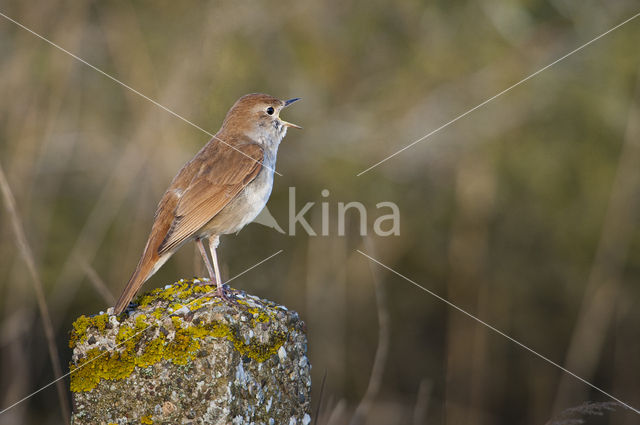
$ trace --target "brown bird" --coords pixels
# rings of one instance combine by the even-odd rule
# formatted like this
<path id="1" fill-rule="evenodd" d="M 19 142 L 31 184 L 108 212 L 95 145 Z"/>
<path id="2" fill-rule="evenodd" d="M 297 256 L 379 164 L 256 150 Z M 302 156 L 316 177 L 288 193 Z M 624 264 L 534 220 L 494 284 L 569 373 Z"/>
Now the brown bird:
<path id="1" fill-rule="evenodd" d="M 195 239 L 212 281 L 215 277 L 218 296 L 228 300 L 222 285 L 216 253 L 220 235 L 236 232 L 254 219 L 264 207 L 271 193 L 278 147 L 289 127 L 302 128 L 280 119 L 279 114 L 281 110 L 299 99 L 281 100 L 265 94 L 249 94 L 240 98 L 229 110 L 218 133 L 178 172 L 159 202 L 150 234 L 141 259 L 114 308 L 115 315 L 121 313 L 142 285 L 183 245 Z M 208 239 L 213 263 L 213 268 L 203 244 L 203 239 Z"/>

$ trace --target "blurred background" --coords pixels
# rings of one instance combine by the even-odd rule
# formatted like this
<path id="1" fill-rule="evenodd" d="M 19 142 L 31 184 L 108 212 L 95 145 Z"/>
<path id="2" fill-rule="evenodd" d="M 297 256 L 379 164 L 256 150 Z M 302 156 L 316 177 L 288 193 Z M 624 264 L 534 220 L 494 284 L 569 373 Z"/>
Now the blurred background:
<path id="1" fill-rule="evenodd" d="M 320 235 L 323 201 L 329 205 L 329 235 L 309 236 L 299 224 L 294 237 L 253 223 L 236 236 L 223 237 L 220 252 L 224 277 L 232 277 L 281 249 L 285 251 L 236 281 L 232 285 L 297 310 L 307 324 L 318 424 L 560 424 L 581 418 L 589 424 L 638 424 L 640 416 L 619 406 L 582 404 L 612 400 L 356 252 L 365 253 L 635 407 L 640 409 L 640 232 L 638 228 L 640 186 L 640 19 L 629 23 L 386 162 L 357 177 L 360 172 L 637 13 L 639 3 L 633 0 L 347 1 L 187 2 L 153 1 L 79 2 L 64 0 L 36 3 L 2 0 L 0 11 L 214 134 L 229 107 L 243 94 L 260 91 L 282 98 L 303 97 L 282 116 L 305 130 L 290 131 L 280 147 L 278 171 L 268 209 L 286 231 L 289 218 L 289 187 L 295 187 L 297 211 L 307 202 L 316 202 L 305 217 Z M 54 379 L 33 282 L 15 238 L 14 219 L 21 219 L 49 310 L 63 374 L 69 369 L 68 329 L 77 316 L 97 313 L 111 306 L 135 267 L 145 243 L 158 199 L 177 171 L 210 137 L 0 16 L 0 164 L 15 198 L 17 213 L 9 215 L 5 196 L 0 209 L 0 410 Z M 0 424 L 59 424 L 64 418 L 55 386 L 51 386 L 0 416 Z M 206 272 L 193 244 L 186 246 L 145 285 L 146 290 Z M 386 200 L 400 208 L 400 236 L 378 237 L 372 229 L 376 218 L 389 212 L 375 207 Z M 367 207 L 367 237 L 361 237 L 357 211 L 349 211 L 345 236 L 337 232 L 337 204 L 359 200 Z"/>

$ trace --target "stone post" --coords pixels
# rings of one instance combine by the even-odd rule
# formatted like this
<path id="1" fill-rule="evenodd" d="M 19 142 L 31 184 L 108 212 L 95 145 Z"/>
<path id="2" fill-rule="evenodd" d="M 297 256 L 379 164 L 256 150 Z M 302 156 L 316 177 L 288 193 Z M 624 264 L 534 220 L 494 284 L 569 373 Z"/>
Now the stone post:
<path id="1" fill-rule="evenodd" d="M 231 305 L 211 295 L 215 288 L 197 280 L 183 280 L 140 296 L 137 300 L 138 307 L 117 317 L 108 312 L 89 317 L 82 316 L 74 322 L 69 344 L 73 349 L 70 380 L 73 402 L 72 424 L 221 424 L 306 425 L 310 424 L 310 365 L 306 355 L 307 344 L 304 324 L 296 313 L 276 304 L 241 292 L 236 295 L 237 305 Z"/>

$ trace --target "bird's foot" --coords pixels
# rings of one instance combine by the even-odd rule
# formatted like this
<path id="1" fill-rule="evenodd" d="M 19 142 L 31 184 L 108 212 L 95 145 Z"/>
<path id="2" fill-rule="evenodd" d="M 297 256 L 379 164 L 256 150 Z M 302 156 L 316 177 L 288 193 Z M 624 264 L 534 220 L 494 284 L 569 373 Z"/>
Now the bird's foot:
<path id="1" fill-rule="evenodd" d="M 226 283 L 217 288 L 215 291 L 204 294 L 203 297 L 218 297 L 228 304 L 238 307 L 242 308 L 244 306 L 238 302 L 236 298 L 236 292 L 240 298 L 244 298 L 243 297 L 244 291 L 240 291 L 232 289 Z"/>
<path id="2" fill-rule="evenodd" d="M 215 295 L 228 302 L 232 301 L 233 296 L 228 286 L 224 285 L 220 286 L 218 286 Z"/>
<path id="3" fill-rule="evenodd" d="M 228 286 L 225 284 L 218 287 L 213 296 L 219 297 L 227 303 L 239 307 L 242 305 L 235 299 L 235 291 Z"/>

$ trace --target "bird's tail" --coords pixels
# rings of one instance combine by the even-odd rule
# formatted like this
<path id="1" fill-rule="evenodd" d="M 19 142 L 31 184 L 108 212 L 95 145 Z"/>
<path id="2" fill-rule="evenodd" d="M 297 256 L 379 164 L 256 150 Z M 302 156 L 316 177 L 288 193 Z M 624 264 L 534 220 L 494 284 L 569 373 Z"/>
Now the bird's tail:
<path id="1" fill-rule="evenodd" d="M 168 259 L 171 255 L 168 253 L 160 256 L 151 254 L 149 256 L 149 247 L 147 246 L 144 253 L 137 266 L 135 271 L 131 277 L 115 305 L 114 310 L 114 314 L 119 314 L 124 310 L 140 288 Z"/>

